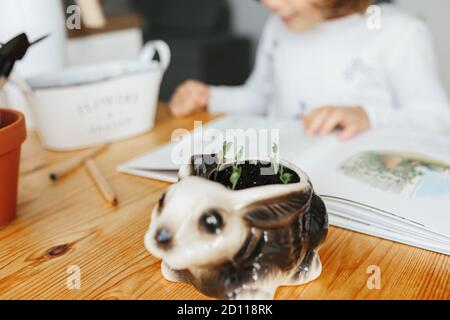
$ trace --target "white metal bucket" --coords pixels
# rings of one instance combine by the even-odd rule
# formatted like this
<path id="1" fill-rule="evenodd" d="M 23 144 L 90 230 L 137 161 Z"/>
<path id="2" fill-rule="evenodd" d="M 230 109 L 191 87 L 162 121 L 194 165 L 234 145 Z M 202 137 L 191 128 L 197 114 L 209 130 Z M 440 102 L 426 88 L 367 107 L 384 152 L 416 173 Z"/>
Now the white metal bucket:
<path id="1" fill-rule="evenodd" d="M 27 80 L 33 92 L 29 96 L 32 112 L 43 144 L 47 149 L 62 151 L 74 150 L 131 137 L 142 134 L 153 128 L 155 119 L 161 80 L 170 62 L 170 49 L 164 41 L 154 41 L 147 43 L 144 47 L 140 57 L 137 61 L 110 62 L 101 64 L 68 68 L 61 71 L 48 74 Z M 154 60 L 156 51 L 160 58 L 158 62 Z"/>

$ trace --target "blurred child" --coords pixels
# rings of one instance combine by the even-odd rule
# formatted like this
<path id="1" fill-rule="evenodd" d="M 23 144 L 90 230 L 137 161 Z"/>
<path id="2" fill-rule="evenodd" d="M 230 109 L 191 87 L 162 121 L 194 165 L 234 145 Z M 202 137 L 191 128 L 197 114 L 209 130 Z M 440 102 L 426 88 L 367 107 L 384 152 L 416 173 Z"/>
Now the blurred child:
<path id="1" fill-rule="evenodd" d="M 328 134 L 339 128 L 341 139 L 348 139 L 370 128 L 389 127 L 414 129 L 426 131 L 450 131 L 450 107 L 444 90 L 438 78 L 431 37 L 425 23 L 400 11 L 392 5 L 379 5 L 381 11 L 379 28 L 370 28 L 369 17 L 364 14 L 370 4 L 370 0 L 261 0 L 274 14 L 267 23 L 261 39 L 254 71 L 245 85 L 238 87 L 214 87 L 191 79 L 178 87 L 170 102 L 171 113 L 175 116 L 184 116 L 207 109 L 212 112 L 265 114 L 275 116 L 297 117 L 303 121 L 307 134 Z"/>

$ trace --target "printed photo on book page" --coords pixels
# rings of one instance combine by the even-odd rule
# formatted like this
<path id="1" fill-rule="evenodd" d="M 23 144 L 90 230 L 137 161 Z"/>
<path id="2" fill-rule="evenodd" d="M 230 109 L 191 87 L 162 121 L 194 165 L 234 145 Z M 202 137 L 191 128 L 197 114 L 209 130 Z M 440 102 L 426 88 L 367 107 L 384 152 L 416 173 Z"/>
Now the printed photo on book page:
<path id="1" fill-rule="evenodd" d="M 374 131 L 356 138 L 350 142 L 329 153 L 329 156 L 317 162 L 317 166 L 311 170 L 310 175 L 315 184 L 318 193 L 351 200 L 365 205 L 374 207 L 414 221 L 445 235 L 450 235 L 450 212 L 447 212 L 450 204 L 450 142 L 442 138 L 407 132 L 403 133 L 395 131 Z"/>

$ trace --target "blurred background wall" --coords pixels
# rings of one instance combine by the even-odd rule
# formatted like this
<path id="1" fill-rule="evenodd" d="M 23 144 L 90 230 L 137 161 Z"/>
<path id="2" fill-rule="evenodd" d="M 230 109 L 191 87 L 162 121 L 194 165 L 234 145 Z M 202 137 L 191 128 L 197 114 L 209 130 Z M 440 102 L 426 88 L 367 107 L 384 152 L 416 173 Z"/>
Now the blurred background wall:
<path id="1" fill-rule="evenodd" d="M 438 57 L 439 69 L 442 79 L 447 90 L 448 95 L 450 95 L 450 20 L 449 16 L 450 12 L 450 0 L 396 0 L 396 3 L 402 8 L 424 19 L 430 27 L 433 34 L 437 57 Z"/>
<path id="2" fill-rule="evenodd" d="M 191 78 L 215 85 L 239 85 L 245 82 L 251 70 L 251 53 L 252 38 L 233 31 L 233 12 L 227 0 L 133 0 L 134 6 L 143 20 L 144 40 L 148 41 L 156 39 L 161 39 L 167 42 L 172 50 L 172 63 L 166 73 L 161 92 L 163 99 L 167 99 L 178 84 L 184 80 Z"/>

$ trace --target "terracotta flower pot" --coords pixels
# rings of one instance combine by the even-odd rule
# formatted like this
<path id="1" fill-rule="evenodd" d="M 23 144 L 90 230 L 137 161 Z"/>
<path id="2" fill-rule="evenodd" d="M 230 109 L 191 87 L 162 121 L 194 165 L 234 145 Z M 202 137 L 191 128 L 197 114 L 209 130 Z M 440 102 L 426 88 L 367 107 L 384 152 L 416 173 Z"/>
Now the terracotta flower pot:
<path id="1" fill-rule="evenodd" d="M 12 221 L 16 215 L 19 168 L 21 146 L 26 138 L 25 120 L 23 115 L 18 112 L 10 110 L 0 109 L 0 228 L 4 227 Z"/>

